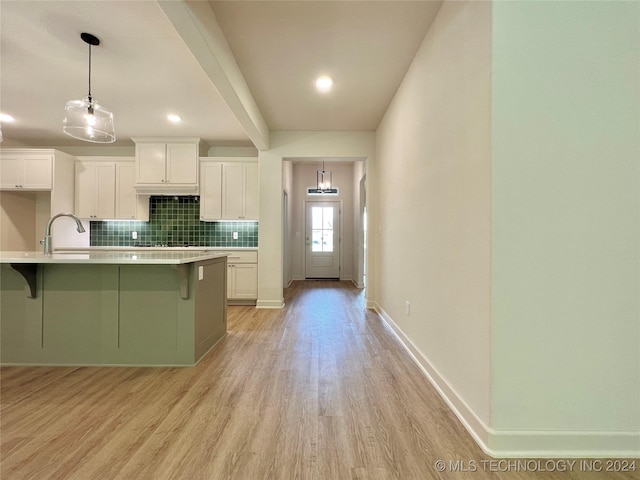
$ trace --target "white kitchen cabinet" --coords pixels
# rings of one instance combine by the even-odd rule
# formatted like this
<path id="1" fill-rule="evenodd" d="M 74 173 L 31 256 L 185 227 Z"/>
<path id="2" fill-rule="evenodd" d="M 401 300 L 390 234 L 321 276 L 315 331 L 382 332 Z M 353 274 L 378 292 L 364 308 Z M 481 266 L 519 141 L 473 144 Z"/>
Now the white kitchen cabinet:
<path id="1" fill-rule="evenodd" d="M 20 237 L 20 243 L 29 247 L 24 249 L 43 250 L 40 241 L 44 235 L 47 224 L 51 217 L 59 213 L 74 211 L 74 186 L 76 157 L 54 149 L 22 148 L 0 148 L 0 191 L 5 189 L 24 192 L 21 196 L 26 201 L 21 203 L 19 208 L 13 203 L 3 201 L 4 195 L 0 201 L 8 216 L 18 213 L 21 220 L 14 225 L 16 236 Z M 75 222 L 68 220 L 54 222 L 52 229 L 54 248 L 84 246 L 89 244 L 89 233 L 78 234 Z"/>
<path id="2" fill-rule="evenodd" d="M 218 162 L 206 162 L 202 161 L 200 165 L 200 219 L 204 221 L 217 221 L 222 219 L 222 163 Z"/>
<path id="3" fill-rule="evenodd" d="M 75 190 L 75 213 L 79 218 L 95 220 L 100 219 L 111 219 L 115 218 L 115 162 L 106 162 L 78 161 L 76 165 Z"/>
<path id="4" fill-rule="evenodd" d="M 242 303 L 246 301 L 252 302 L 257 300 L 257 251 L 234 251 L 229 253 L 227 260 L 227 267 L 228 271 L 227 280 L 227 297 L 230 303 Z"/>
<path id="5" fill-rule="evenodd" d="M 136 186 L 138 191 L 160 189 L 160 191 L 174 189 L 172 193 L 196 193 L 198 188 L 198 159 L 199 139 L 186 139 L 182 141 L 163 142 L 155 141 L 145 141 L 141 139 L 133 139 L 136 144 Z"/>
<path id="6" fill-rule="evenodd" d="M 133 157 L 102 157 L 90 156 L 88 157 L 78 157 L 75 169 L 76 173 L 75 182 L 75 214 L 81 218 L 92 220 L 104 220 L 115 219 L 148 221 L 149 217 L 148 210 L 149 197 L 137 194 L 135 187 L 135 163 Z"/>
<path id="7" fill-rule="evenodd" d="M 204 221 L 235 220 L 250 220 L 257 221 L 259 210 L 258 206 L 259 200 L 258 193 L 259 189 L 258 166 L 255 158 L 230 158 L 224 161 L 220 158 L 201 158 L 200 185 L 200 219 Z"/>
<path id="8" fill-rule="evenodd" d="M 226 220 L 258 220 L 258 165 L 254 162 L 249 163 L 243 162 L 241 163 L 223 163 L 222 170 L 222 218 Z"/>
<path id="9" fill-rule="evenodd" d="M 0 160 L 0 189 L 5 190 L 13 190 L 46 191 L 52 189 L 53 175 L 53 165 L 54 155 L 47 153 L 27 153 L 16 150 L 7 150 L 2 152 Z"/>
<path id="10" fill-rule="evenodd" d="M 137 195 L 135 187 L 135 162 L 116 162 L 115 201 L 115 219 L 133 219 L 145 221 L 149 220 L 149 195 Z"/>

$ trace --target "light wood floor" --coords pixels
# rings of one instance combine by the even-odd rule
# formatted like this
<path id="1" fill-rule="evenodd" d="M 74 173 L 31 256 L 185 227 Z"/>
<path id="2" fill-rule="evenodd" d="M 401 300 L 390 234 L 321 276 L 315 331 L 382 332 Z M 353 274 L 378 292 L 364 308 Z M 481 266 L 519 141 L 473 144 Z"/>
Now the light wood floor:
<path id="1" fill-rule="evenodd" d="M 229 307 L 229 336 L 195 368 L 48 368 L 5 367 L 1 369 L 0 474 L 1 480 L 52 479 L 214 480 L 301 479 L 335 480 L 350 479 L 517 479 L 632 478 L 626 475 L 571 473 L 497 473 L 485 471 L 480 462 L 490 458 L 484 455 L 380 320 L 363 306 L 363 292 L 344 282 L 296 282 L 287 292 L 284 310 L 259 310 L 248 307 Z M 450 472 L 449 461 L 478 462 L 476 473 Z M 445 460 L 448 469 L 441 474 L 434 468 L 436 460 Z"/>

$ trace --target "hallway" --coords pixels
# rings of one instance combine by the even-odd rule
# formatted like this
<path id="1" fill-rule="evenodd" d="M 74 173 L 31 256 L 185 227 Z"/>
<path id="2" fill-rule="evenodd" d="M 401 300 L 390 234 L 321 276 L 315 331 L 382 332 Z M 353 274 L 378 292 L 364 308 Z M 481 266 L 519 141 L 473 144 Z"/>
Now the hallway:
<path id="1" fill-rule="evenodd" d="M 136 479 L 243 480 L 266 479 L 397 479 L 406 480 L 459 478 L 466 474 L 450 471 L 449 461 L 478 462 L 473 478 L 537 478 L 535 473 L 498 473 L 486 471 L 480 462 L 488 460 L 375 313 L 364 309 L 364 294 L 349 282 L 313 281 L 294 283 L 286 292 L 286 306 L 282 311 L 229 306 L 229 335 L 194 368 L 92 368 L 6 367 L 2 368 L 1 413 L 1 479 Z M 546 474 L 543 478 L 630 478 L 613 474 L 560 473 Z M 436 472 L 435 461 L 445 460 L 447 467 L 443 473 Z"/>

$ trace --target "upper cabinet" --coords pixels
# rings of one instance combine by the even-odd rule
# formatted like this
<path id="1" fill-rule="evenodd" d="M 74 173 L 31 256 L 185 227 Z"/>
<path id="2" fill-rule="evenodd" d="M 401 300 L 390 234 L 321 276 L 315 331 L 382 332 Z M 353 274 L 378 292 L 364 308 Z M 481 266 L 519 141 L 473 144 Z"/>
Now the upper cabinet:
<path id="1" fill-rule="evenodd" d="M 0 189 L 5 190 L 51 190 L 53 181 L 53 168 L 54 154 L 46 152 L 40 153 L 30 153 L 29 151 L 11 150 L 6 149 L 2 152 L 0 160 Z"/>
<path id="2" fill-rule="evenodd" d="M 39 241 L 43 236 L 50 217 L 59 213 L 74 211 L 74 197 L 75 157 L 61 151 L 53 149 L 21 148 L 1 148 L 0 153 L 0 190 L 25 191 L 24 198 L 33 199 L 26 208 L 29 212 L 22 210 L 20 216 L 27 224 L 33 221 L 24 217 L 33 217 L 36 228 L 26 230 L 20 226 L 18 233 L 22 238 L 24 245 L 33 245 L 33 250 L 43 250 Z M 89 233 L 79 234 L 73 221 L 54 222 L 52 229 L 54 240 L 54 248 L 82 246 L 88 245 Z"/>
<path id="3" fill-rule="evenodd" d="M 149 196 L 141 195 L 137 195 L 135 187 L 135 162 L 116 162 L 115 180 L 115 219 L 133 219 L 149 221 Z"/>
<path id="4" fill-rule="evenodd" d="M 115 219 L 115 162 L 80 161 L 76 163 L 75 198 L 75 213 L 79 218 L 92 219 Z"/>
<path id="5" fill-rule="evenodd" d="M 258 220 L 258 166 L 257 162 L 223 163 L 222 168 L 222 218 L 226 220 Z"/>
<path id="6" fill-rule="evenodd" d="M 204 221 L 213 221 L 222 220 L 222 162 L 202 161 L 200 165 L 200 219 Z"/>
<path id="7" fill-rule="evenodd" d="M 258 200 L 259 184 L 257 159 L 252 157 L 232 158 L 217 158 L 201 158 L 200 215 L 200 219 L 204 221 L 233 220 L 248 220 L 257 221 L 259 215 Z"/>
<path id="8" fill-rule="evenodd" d="M 149 195 L 138 195 L 135 188 L 135 163 L 132 158 L 112 157 L 80 157 L 76 163 L 75 192 L 75 213 L 79 218 L 94 220 L 117 219 L 132 219 L 148 221 L 148 207 Z"/>
<path id="9" fill-rule="evenodd" d="M 185 194 L 198 192 L 198 169 L 199 139 L 195 138 L 181 139 L 171 139 L 171 141 L 160 141 L 156 139 L 149 139 L 135 138 L 134 141 L 136 145 L 136 189 L 140 192 L 154 193 Z"/>

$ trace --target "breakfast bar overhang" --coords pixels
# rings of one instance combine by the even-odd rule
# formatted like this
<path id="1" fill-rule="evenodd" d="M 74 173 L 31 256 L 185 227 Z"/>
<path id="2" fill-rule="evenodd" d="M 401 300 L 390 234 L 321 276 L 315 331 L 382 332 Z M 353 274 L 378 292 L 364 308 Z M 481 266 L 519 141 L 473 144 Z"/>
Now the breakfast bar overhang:
<path id="1" fill-rule="evenodd" d="M 47 365 L 84 365 L 187 366 L 196 364 L 226 333 L 226 254 L 197 251 L 166 252 L 137 252 L 104 251 L 85 253 L 57 253 L 46 255 L 40 252 L 0 252 L 0 361 L 4 364 Z"/>

